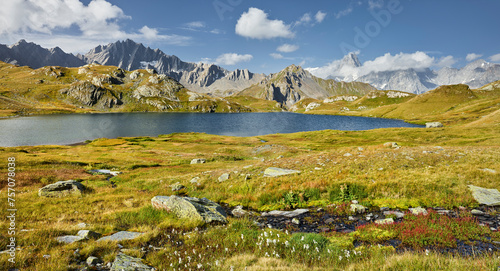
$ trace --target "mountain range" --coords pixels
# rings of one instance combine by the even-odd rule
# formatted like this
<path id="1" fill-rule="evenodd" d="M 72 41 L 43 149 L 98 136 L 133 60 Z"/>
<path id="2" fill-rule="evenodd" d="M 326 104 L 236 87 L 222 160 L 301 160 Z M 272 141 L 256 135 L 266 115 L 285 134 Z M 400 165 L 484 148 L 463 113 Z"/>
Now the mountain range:
<path id="1" fill-rule="evenodd" d="M 327 77 L 332 79 L 349 82 L 355 81 L 367 83 L 381 90 L 396 90 L 419 94 L 429 91 L 443 85 L 460 84 L 464 84 L 468 85 L 472 88 L 478 88 L 489 83 L 500 79 L 500 65 L 487 62 L 481 59 L 474 61 L 459 69 L 446 67 L 440 69 L 435 71 L 428 68 L 423 70 L 409 69 L 404 69 L 388 71 L 373 71 L 365 75 L 358 76 L 353 72 L 345 76 L 345 71 L 354 71 L 358 70 L 363 66 L 355 53 L 350 53 L 343 58 L 335 69 L 344 74 L 343 76 L 333 75 Z"/>
<path id="2" fill-rule="evenodd" d="M 104 65 L 114 66 L 131 71 L 139 69 L 153 69 L 160 74 L 165 74 L 179 82 L 188 89 L 192 91 L 222 97 L 240 93 L 279 102 L 289 108 L 299 100 L 305 98 L 323 99 L 330 96 L 346 94 L 364 94 L 368 91 L 375 89 L 386 90 L 397 90 L 419 94 L 442 85 L 453 84 L 466 84 L 473 88 L 477 88 L 494 81 L 500 79 L 500 65 L 489 63 L 483 60 L 477 60 L 460 69 L 450 68 L 443 68 L 436 71 L 429 69 L 420 70 L 410 69 L 389 71 L 373 72 L 360 76 L 354 73 L 341 76 L 333 75 L 325 79 L 314 76 L 313 70 L 305 70 L 298 66 L 292 65 L 279 72 L 268 75 L 253 73 L 246 69 L 230 71 L 214 64 L 185 62 L 176 56 L 167 54 L 158 49 L 152 49 L 131 40 L 119 41 L 105 45 L 100 45 L 92 49 L 88 53 L 75 55 L 66 53 L 59 48 L 46 49 L 36 44 L 22 40 L 12 46 L 0 45 L 0 61 L 23 66 L 29 66 L 34 69 L 46 66 L 78 67 L 93 63 Z M 344 57 L 337 68 L 339 70 L 355 70 L 363 66 L 356 54 L 350 53 Z"/>

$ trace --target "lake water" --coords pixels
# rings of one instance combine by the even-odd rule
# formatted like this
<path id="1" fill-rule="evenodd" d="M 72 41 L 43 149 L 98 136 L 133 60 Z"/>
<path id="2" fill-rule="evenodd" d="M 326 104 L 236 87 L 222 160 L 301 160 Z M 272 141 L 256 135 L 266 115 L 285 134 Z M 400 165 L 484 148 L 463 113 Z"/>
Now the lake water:
<path id="1" fill-rule="evenodd" d="M 124 113 L 102 114 L 73 114 L 47 115 L 13 118 L 0 120 L 0 146 L 12 146 L 58 144 L 59 145 L 76 143 L 99 138 L 107 138 L 145 136 L 155 136 L 178 132 L 201 132 L 211 134 L 235 136 L 254 136 L 279 133 L 289 133 L 330 129 L 335 130 L 365 130 L 394 127 L 423 127 L 399 120 L 343 116 L 309 115 L 284 112 L 278 113 L 226 113 L 214 114 L 192 113 Z"/>

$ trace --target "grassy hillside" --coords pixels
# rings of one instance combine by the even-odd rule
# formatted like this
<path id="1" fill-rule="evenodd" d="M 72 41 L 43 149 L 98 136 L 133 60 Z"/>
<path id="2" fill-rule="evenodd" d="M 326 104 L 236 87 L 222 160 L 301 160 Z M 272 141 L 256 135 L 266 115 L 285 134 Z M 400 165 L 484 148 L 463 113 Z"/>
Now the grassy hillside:
<path id="1" fill-rule="evenodd" d="M 25 67 L 20 67 L 0 62 L 0 112 L 1 116 L 55 113 L 113 112 L 156 111 L 183 111 L 206 112 L 245 112 L 252 111 L 252 109 L 221 98 L 215 98 L 189 91 L 172 79 L 162 75 L 158 75 L 149 70 L 125 71 L 113 66 L 89 65 L 78 68 L 46 67 L 35 70 Z"/>

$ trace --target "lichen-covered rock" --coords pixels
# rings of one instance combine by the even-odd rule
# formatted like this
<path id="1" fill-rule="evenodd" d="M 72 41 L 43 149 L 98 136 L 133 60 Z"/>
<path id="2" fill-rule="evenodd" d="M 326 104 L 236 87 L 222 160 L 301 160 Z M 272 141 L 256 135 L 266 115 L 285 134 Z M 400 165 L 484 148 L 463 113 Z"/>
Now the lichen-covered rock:
<path id="1" fill-rule="evenodd" d="M 190 163 L 191 164 L 201 164 L 206 163 L 206 159 L 200 158 L 195 158 L 197 159 L 192 159 Z"/>
<path id="2" fill-rule="evenodd" d="M 221 182 L 227 181 L 228 180 L 230 176 L 229 173 L 226 173 L 222 174 L 222 175 L 218 177 L 218 181 Z"/>
<path id="3" fill-rule="evenodd" d="M 218 222 L 223 223 L 227 223 L 226 214 L 223 208 L 218 204 L 205 198 L 200 199 L 192 197 L 164 196 L 155 196 L 151 201 L 154 208 L 166 210 L 173 213 L 178 217 L 184 219 L 202 221 L 206 223 Z"/>
<path id="4" fill-rule="evenodd" d="M 154 270 L 154 268 L 143 263 L 141 259 L 129 256 L 125 254 L 121 253 L 119 253 L 116 257 L 111 267 L 110 271 L 150 271 Z"/>
<path id="5" fill-rule="evenodd" d="M 366 211 L 366 207 L 363 206 L 359 204 L 354 204 L 354 203 L 350 205 L 350 208 L 351 212 L 360 213 L 360 214 L 365 212 Z"/>
<path id="6" fill-rule="evenodd" d="M 68 244 L 76 242 L 83 240 L 84 240 L 84 238 L 80 236 L 67 235 L 65 236 L 56 237 L 56 239 L 59 243 L 63 243 Z"/>
<path id="7" fill-rule="evenodd" d="M 60 94 L 66 94 L 70 97 L 85 105 L 90 106 L 98 105 L 104 107 L 112 108 L 113 106 L 122 104 L 119 98 L 118 98 L 110 91 L 94 84 L 88 81 L 74 82 L 68 89 L 62 89 Z"/>
<path id="8" fill-rule="evenodd" d="M 427 210 L 421 207 L 418 207 L 414 208 L 409 208 L 409 211 L 414 215 L 419 215 L 421 214 L 426 215 L 428 214 Z"/>
<path id="9" fill-rule="evenodd" d="M 496 189 L 488 189 L 472 185 L 468 186 L 472 194 L 472 195 L 476 201 L 480 204 L 484 204 L 490 206 L 500 206 L 500 192 Z"/>
<path id="10" fill-rule="evenodd" d="M 280 176 L 294 174 L 299 173 L 302 171 L 296 170 L 285 169 L 273 167 L 268 167 L 264 172 L 264 177 L 275 177 Z"/>
<path id="11" fill-rule="evenodd" d="M 145 233 L 137 232 L 121 231 L 114 234 L 107 236 L 101 238 L 97 240 L 97 242 L 106 241 L 118 241 L 131 240 L 139 237 L 143 235 Z"/>
<path id="12" fill-rule="evenodd" d="M 38 195 L 42 197 L 62 197 L 70 195 L 81 195 L 85 189 L 84 185 L 74 180 L 70 180 L 66 181 L 61 181 L 51 184 L 39 189 Z"/>

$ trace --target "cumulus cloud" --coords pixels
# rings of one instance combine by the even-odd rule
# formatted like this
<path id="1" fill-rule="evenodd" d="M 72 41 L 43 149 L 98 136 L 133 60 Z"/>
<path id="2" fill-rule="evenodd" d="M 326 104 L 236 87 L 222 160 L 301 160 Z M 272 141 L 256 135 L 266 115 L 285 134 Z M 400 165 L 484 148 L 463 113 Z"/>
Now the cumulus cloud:
<path id="1" fill-rule="evenodd" d="M 457 62 L 452 56 L 448 56 L 437 59 L 428 55 L 423 52 L 418 51 L 414 53 L 401 53 L 394 55 L 387 53 L 372 60 L 366 61 L 360 67 L 346 66 L 342 60 L 335 60 L 322 67 L 306 68 L 314 75 L 324 78 L 329 76 L 338 77 L 347 77 L 353 79 L 374 72 L 392 71 L 397 70 L 414 69 L 418 71 L 422 71 L 428 68 L 450 66 Z"/>
<path id="2" fill-rule="evenodd" d="M 353 11 L 353 7 L 351 7 L 353 6 L 349 7 L 336 13 L 335 14 L 336 19 L 338 19 L 342 17 L 346 16 L 352 12 Z"/>
<path id="3" fill-rule="evenodd" d="M 244 37 L 256 39 L 269 39 L 281 37 L 282 38 L 290 38 L 294 37 L 294 33 L 290 30 L 290 26 L 285 24 L 282 20 L 272 20 L 268 18 L 268 14 L 261 10 L 260 9 L 251 7 L 247 12 L 244 12 L 238 20 L 235 29 L 236 34 L 240 35 Z"/>
<path id="4" fill-rule="evenodd" d="M 105 0 L 92 0 L 86 6 L 78 0 L 9 0 L 2 4 L 0 11 L 0 37 L 10 42 L 14 42 L 22 38 L 38 43 L 43 46 L 47 46 L 55 40 L 61 41 L 60 47 L 67 51 L 74 52 L 83 52 L 79 49 L 84 46 L 88 49 L 98 44 L 128 38 L 140 40 L 156 40 L 171 44 L 184 44 L 191 38 L 177 35 L 161 35 L 157 29 L 144 26 L 136 32 L 131 33 L 123 30 L 120 21 L 132 18 L 125 15 L 122 9 Z M 74 34 L 60 34 L 67 30 L 72 29 L 72 27 L 79 30 Z"/>
<path id="5" fill-rule="evenodd" d="M 288 53 L 293 52 L 299 49 L 300 47 L 298 45 L 284 44 L 277 48 L 277 51 L 285 53 Z"/>
<path id="6" fill-rule="evenodd" d="M 278 53 L 271 53 L 270 56 L 275 59 L 283 59 L 284 57 L 284 56 Z"/>
<path id="7" fill-rule="evenodd" d="M 244 55 L 233 53 L 228 53 L 218 56 L 215 63 L 217 64 L 224 65 L 235 65 L 238 63 L 243 62 L 247 62 L 254 58 L 253 57 L 253 56 L 249 54 L 244 54 Z"/>
<path id="8" fill-rule="evenodd" d="M 468 61 L 472 61 L 481 57 L 483 55 L 481 54 L 469 53 L 471 54 L 467 54 L 466 59 Z"/>
<path id="9" fill-rule="evenodd" d="M 325 18 L 327 14 L 327 13 L 320 11 L 318 11 L 315 16 L 315 19 L 317 23 L 321 23 Z"/>
<path id="10" fill-rule="evenodd" d="M 494 62 L 500 62 L 500 53 L 498 54 L 496 54 L 489 57 L 490 60 Z"/>

